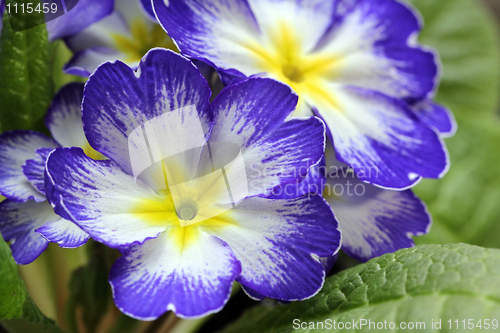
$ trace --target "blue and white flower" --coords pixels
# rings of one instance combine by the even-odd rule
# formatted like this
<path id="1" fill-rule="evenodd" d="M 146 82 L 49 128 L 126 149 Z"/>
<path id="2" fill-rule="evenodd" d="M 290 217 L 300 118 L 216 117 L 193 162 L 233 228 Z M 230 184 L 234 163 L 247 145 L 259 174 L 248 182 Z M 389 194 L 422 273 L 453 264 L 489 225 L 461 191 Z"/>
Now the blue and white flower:
<path id="1" fill-rule="evenodd" d="M 189 60 L 169 50 L 153 49 L 143 58 L 136 72 L 122 62 L 106 63 L 100 66 L 88 80 L 84 91 L 83 119 L 86 136 L 93 147 L 110 159 L 105 161 L 92 160 L 79 149 L 58 149 L 51 154 L 47 162 L 47 183 L 50 200 L 56 211 L 68 216 L 95 239 L 124 253 L 111 268 L 110 279 L 115 303 L 125 313 L 137 319 L 151 320 L 170 310 L 182 317 L 197 317 L 220 310 L 228 300 L 233 282 L 239 281 L 247 292 L 283 300 L 300 300 L 313 296 L 322 286 L 326 274 L 319 257 L 333 257 L 340 245 L 340 232 L 332 210 L 321 195 L 284 200 L 266 199 L 275 187 L 290 182 L 298 182 L 306 175 L 293 172 L 307 165 L 315 164 L 322 158 L 325 139 L 324 124 L 316 118 L 286 120 L 295 108 L 298 97 L 289 87 L 271 79 L 256 78 L 231 86 L 220 93 L 211 104 L 208 83 Z M 148 132 L 151 120 L 167 118 L 157 128 L 162 135 L 174 129 L 177 134 L 165 142 L 172 149 L 187 141 L 203 146 L 191 158 L 177 157 L 171 162 L 156 159 L 155 141 L 149 136 L 142 144 L 145 152 L 139 161 L 152 166 L 137 176 L 134 156 L 129 153 L 136 150 L 134 135 Z M 221 185 L 220 166 L 214 165 L 212 145 L 226 143 L 238 146 L 244 161 L 243 170 L 248 177 L 232 183 L 233 167 L 224 167 L 228 184 Z M 246 197 L 228 196 L 227 187 L 246 187 Z M 194 175 L 195 182 L 178 182 L 189 174 Z M 180 110 L 182 117 L 176 122 L 167 121 Z M 229 210 L 219 210 L 225 204 L 231 205 Z M 175 202 L 175 196 L 187 201 Z M 200 176 L 207 168 L 212 172 Z"/>
<path id="2" fill-rule="evenodd" d="M 153 0 L 154 9 L 159 21 L 184 55 L 204 61 L 216 67 L 227 83 L 254 76 L 270 77 L 290 85 L 300 97 L 295 117 L 316 114 L 326 122 L 338 159 L 354 168 L 361 180 L 384 188 L 403 189 L 413 186 L 423 177 L 440 178 L 448 169 L 447 151 L 437 130 L 453 132 L 453 121 L 448 111 L 432 102 L 438 81 L 438 60 L 434 52 L 419 45 L 416 39 L 422 25 L 415 10 L 396 0 L 213 0 L 208 1 L 188 0 Z M 378 169 L 377 176 L 369 177 L 365 169 Z"/>
<path id="3" fill-rule="evenodd" d="M 151 4 L 146 1 L 132 0 L 120 0 L 115 2 L 113 12 L 109 15 L 76 34 L 72 35 L 65 39 L 68 47 L 76 54 L 64 68 L 66 73 L 87 77 L 102 63 L 107 61 L 120 60 L 132 67 L 136 68 L 145 53 L 154 47 L 162 47 L 177 50 L 170 37 L 163 30 L 151 14 L 152 9 Z"/>
<path id="4" fill-rule="evenodd" d="M 398 250 L 415 246 L 412 236 L 421 236 L 427 233 L 431 226 L 431 217 L 424 204 L 410 189 L 401 191 L 388 190 L 379 188 L 372 185 L 361 182 L 352 171 L 348 173 L 347 169 L 342 169 L 335 174 L 331 174 L 324 189 L 323 195 L 332 207 L 339 222 L 342 234 L 342 250 L 350 256 L 360 261 L 364 262 L 387 253 L 392 253 Z"/>
<path id="5" fill-rule="evenodd" d="M 329 203 L 334 211 L 339 223 L 342 234 L 342 250 L 348 255 L 360 261 L 364 262 L 387 253 L 392 253 L 400 249 L 412 247 L 415 245 L 412 239 L 413 236 L 420 236 L 429 232 L 431 225 L 431 216 L 424 202 L 417 197 L 410 189 L 399 191 L 383 189 L 360 181 L 354 171 L 346 165 L 337 161 L 332 154 L 326 154 L 326 162 L 328 166 L 322 174 L 326 174 L 326 181 L 323 188 L 323 196 Z"/>
<path id="6" fill-rule="evenodd" d="M 74 248 L 85 244 L 89 237 L 83 230 L 73 223 L 55 214 L 51 206 L 46 199 L 46 191 L 44 177 L 46 160 L 50 152 L 59 147 L 82 147 L 88 155 L 97 158 L 103 157 L 92 149 L 85 138 L 81 116 L 81 103 L 83 95 L 83 84 L 75 83 L 64 86 L 55 97 L 53 102 L 49 109 L 45 122 L 54 139 L 33 131 L 11 131 L 0 134 L 0 193 L 8 199 L 0 203 L 0 231 L 4 239 L 11 242 L 11 248 L 15 261 L 19 264 L 28 264 L 35 260 L 47 247 L 50 241 L 56 243 L 65 248 Z"/>
<path id="7" fill-rule="evenodd" d="M 454 135 L 457 129 L 457 124 L 450 110 L 444 106 L 437 104 L 431 100 L 427 99 L 420 101 L 414 102 L 410 104 L 410 107 L 415 114 L 422 122 L 426 124 L 430 127 L 435 129 L 439 132 L 442 137 L 449 137 Z"/>

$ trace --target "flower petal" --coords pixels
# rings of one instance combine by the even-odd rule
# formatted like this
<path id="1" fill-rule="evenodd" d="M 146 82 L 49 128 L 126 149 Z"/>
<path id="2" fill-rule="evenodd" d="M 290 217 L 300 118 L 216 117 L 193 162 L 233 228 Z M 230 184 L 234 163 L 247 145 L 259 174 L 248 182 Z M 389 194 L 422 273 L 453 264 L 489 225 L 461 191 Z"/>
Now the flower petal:
<path id="1" fill-rule="evenodd" d="M 424 203 L 414 195 L 411 190 L 400 191 L 386 190 L 367 184 L 363 183 L 351 173 L 343 173 L 339 171 L 334 177 L 329 178 L 323 194 L 332 207 L 339 221 L 342 232 L 342 248 L 344 252 L 354 258 L 363 262 L 386 253 L 391 253 L 400 249 L 414 246 L 412 236 L 419 236 L 427 233 L 431 225 L 431 219 Z"/>
<path id="2" fill-rule="evenodd" d="M 83 129 L 83 125 L 81 111 L 81 105 L 83 97 L 83 93 L 84 83 L 71 83 L 61 88 L 54 98 L 52 103 L 48 110 L 45 120 L 45 124 L 50 131 L 54 139 L 61 145 L 65 147 L 84 147 L 87 143 Z"/>
<path id="3" fill-rule="evenodd" d="M 205 136 L 209 134 L 212 123 L 212 114 L 209 103 L 210 90 L 206 81 L 193 64 L 187 59 L 171 51 L 162 49 L 153 49 L 147 53 L 141 62 L 137 73 L 121 62 L 103 64 L 89 79 L 85 87 L 83 106 L 83 119 L 85 133 L 89 142 L 96 150 L 118 163 L 127 173 L 133 174 L 129 151 L 129 136 L 134 130 L 139 129 L 149 120 L 159 117 L 169 112 L 192 106 L 197 113 L 202 125 Z M 190 130 L 189 124 L 180 125 L 179 130 Z"/>
<path id="4" fill-rule="evenodd" d="M 79 247 L 83 245 L 87 242 L 90 237 L 89 235 L 74 223 L 65 219 L 61 218 L 60 219 L 46 223 L 37 229 L 35 231 L 41 235 L 46 239 L 51 242 L 59 244 L 60 247 L 65 248 L 75 248 Z"/>
<path id="5" fill-rule="evenodd" d="M 265 297 L 264 295 L 260 294 L 254 290 L 250 288 L 243 285 L 242 284 L 242 288 L 245 293 L 248 296 L 252 299 L 258 301 L 260 301 L 264 299 Z"/>
<path id="6" fill-rule="evenodd" d="M 36 150 L 40 148 L 57 148 L 58 146 L 56 142 L 42 134 L 31 131 L 12 131 L 0 134 L 0 193 L 8 199 L 18 202 L 23 202 L 31 199 L 40 202 L 45 200 L 45 196 L 36 189 L 29 181 L 23 172 L 23 166 L 27 160 L 36 158 Z"/>
<path id="7" fill-rule="evenodd" d="M 0 35 L 3 27 L 3 15 L 5 8 L 5 4 L 4 0 L 0 0 L 0 18 L 1 16 L 2 20 L 0 20 Z"/>
<path id="8" fill-rule="evenodd" d="M 324 133 L 324 124 L 317 118 L 285 120 L 291 113 L 297 102 L 297 97 L 288 86 L 271 79 L 254 78 L 232 86 L 220 93 L 213 103 L 215 121 L 210 142 L 231 142 L 241 147 L 245 163 L 249 186 L 249 195 L 269 195 L 279 184 L 297 183 L 305 177 L 309 168 L 320 160 L 323 154 L 325 138 Z"/>
<path id="9" fill-rule="evenodd" d="M 114 4 L 114 0 L 79 0 L 76 5 L 65 14 L 57 18 L 47 22 L 47 28 L 49 35 L 49 40 L 53 41 L 59 38 L 67 37 L 76 34 L 90 25 L 108 15 L 112 12 Z"/>
<path id="10" fill-rule="evenodd" d="M 318 258 L 332 256 L 338 251 L 340 244 L 340 234 L 336 220 L 331 209 L 320 196 L 314 195 L 288 200 L 272 200 L 256 197 L 244 200 L 232 210 L 215 218 L 216 222 L 203 225 L 205 231 L 225 241 L 231 248 L 242 265 L 242 271 L 237 281 L 264 296 L 288 301 L 309 298 L 319 291 L 324 281 L 325 271 Z"/>
<path id="11" fill-rule="evenodd" d="M 205 3 L 194 0 L 175 0 L 169 1 L 153 0 L 156 14 L 163 27 L 176 42 L 183 53 L 191 57 L 205 61 L 234 77 L 247 77 L 265 72 L 288 83 L 287 79 L 275 71 L 281 71 L 287 76 L 284 66 L 290 61 L 304 64 L 303 59 L 312 59 L 308 66 L 308 72 L 317 72 L 330 81 L 378 91 L 397 98 L 413 97 L 419 99 L 431 96 L 437 83 L 438 69 L 435 53 L 418 46 L 414 40 L 421 27 L 417 14 L 411 7 L 394 0 L 376 0 L 302 1 L 298 0 L 282 1 L 257 0 L 233 1 L 221 0 Z"/>
<path id="12" fill-rule="evenodd" d="M 182 53 L 192 58 L 198 59 L 224 69 L 239 68 L 228 72 L 241 76 L 240 72 L 256 73 L 254 62 L 255 55 L 249 45 L 262 38 L 258 25 L 247 0 L 219 0 L 208 2 L 193 0 L 179 0 L 173 1 L 153 0 L 153 7 L 159 22 L 176 43 Z"/>
<path id="13" fill-rule="evenodd" d="M 148 24 L 152 24 L 151 20 L 145 14 L 143 10 L 145 2 L 144 0 L 123 0 L 115 2 L 115 11 L 119 13 L 124 16 L 125 19 L 131 26 L 134 21 L 138 21 L 147 22 Z M 150 3 L 148 7 L 152 10 L 152 4 Z M 153 21 L 157 22 L 155 19 Z"/>
<path id="14" fill-rule="evenodd" d="M 338 254 L 335 255 L 330 257 L 324 257 L 320 258 L 320 262 L 321 262 L 327 274 L 330 272 L 337 260 Z"/>
<path id="15" fill-rule="evenodd" d="M 421 102 L 413 105 L 411 107 L 412 110 L 422 122 L 440 132 L 441 136 L 445 137 L 449 137 L 454 135 L 457 128 L 457 124 L 455 120 L 453 115 L 449 109 L 430 100 L 425 100 Z"/>
<path id="16" fill-rule="evenodd" d="M 49 148 L 41 148 L 36 150 L 36 158 L 29 160 L 22 166 L 23 172 L 26 177 L 30 182 L 40 193 L 45 194 L 45 165 L 48 155 L 55 149 Z"/>
<path id="17" fill-rule="evenodd" d="M 65 39 L 68 46 L 73 52 L 77 53 L 90 48 L 107 48 L 114 49 L 115 43 L 113 36 L 120 35 L 124 35 L 128 36 L 130 33 L 128 23 L 122 14 L 114 10 L 114 12 L 98 22 L 94 24 L 77 34 Z"/>
<path id="18" fill-rule="evenodd" d="M 71 60 L 64 66 L 64 73 L 84 77 L 88 77 L 102 64 L 106 62 L 113 61 L 122 57 L 121 53 L 114 50 L 110 48 L 104 47 L 94 47 L 82 51 L 75 54 Z"/>
<path id="19" fill-rule="evenodd" d="M 396 98 L 407 98 L 412 97 L 418 99 L 431 97 L 436 85 L 438 73 L 437 57 L 434 52 L 425 50 L 416 44 L 416 37 L 421 28 L 418 14 L 415 9 L 401 2 L 392 0 L 338 0 L 336 4 L 336 9 L 331 28 L 324 36 L 314 52 L 316 56 L 337 59 L 330 68 L 326 69 L 324 74 L 333 82 L 377 91 Z"/>
<path id="20" fill-rule="evenodd" d="M 139 0 L 121 0 L 115 2 L 115 8 L 112 14 L 92 25 L 78 34 L 66 39 L 68 46 L 76 55 L 71 61 L 70 65 L 66 67 L 66 71 L 76 72 L 83 67 L 85 71 L 80 71 L 82 76 L 86 72 L 92 73 L 99 65 L 98 60 L 104 58 L 106 54 L 116 54 L 111 60 L 119 60 L 136 69 L 142 57 L 149 49 L 160 46 L 169 49 L 177 49 L 169 37 L 165 34 L 153 15 L 152 17 L 145 11 Z M 82 53 L 91 48 L 93 52 Z M 149 8 L 151 11 L 153 5 L 149 4 Z"/>
<path id="21" fill-rule="evenodd" d="M 84 77 L 88 77 L 101 64 L 108 61 L 123 60 L 127 59 L 127 55 L 120 51 L 116 47 L 116 38 L 119 37 L 131 38 L 131 33 L 128 23 L 123 15 L 116 10 L 111 14 L 103 19 L 77 34 L 65 39 L 68 46 L 75 54 L 65 66 L 64 69 L 65 73 Z M 133 64 L 135 69 L 139 62 Z"/>
<path id="22" fill-rule="evenodd" d="M 157 22 L 156 17 L 154 13 L 152 2 L 151 0 L 141 0 L 139 1 L 141 9 L 145 12 L 145 13 L 152 21 Z"/>
<path id="23" fill-rule="evenodd" d="M 241 266 L 228 246 L 216 238 L 202 232 L 179 227 L 170 229 L 155 239 L 147 240 L 144 244 L 133 247 L 122 256 L 113 266 L 109 278 L 113 291 L 114 300 L 121 311 L 137 319 L 146 320 L 151 320 L 155 319 L 170 309 L 178 316 L 184 318 L 198 317 L 219 311 L 229 299 L 232 283 L 241 271 Z M 180 244 L 179 237 L 184 237 L 185 233 L 189 233 L 188 241 Z"/>
<path id="24" fill-rule="evenodd" d="M 329 128 L 334 145 L 338 160 L 347 164 L 355 170 L 358 177 L 362 180 L 384 188 L 401 189 L 410 187 L 419 181 L 421 177 L 440 178 L 446 173 L 449 163 L 446 149 L 444 144 L 436 132 L 420 122 L 405 103 L 388 97 L 375 92 L 352 88 L 332 88 L 339 108 L 325 102 L 317 105 L 317 111 Z"/>
<path id="25" fill-rule="evenodd" d="M 115 163 L 111 161 L 97 161 L 90 158 L 79 148 L 60 148 L 51 153 L 47 162 L 47 197 L 57 213 L 62 217 L 74 222 L 96 240 L 112 247 L 120 247 L 142 242 L 146 239 L 155 237 L 167 228 L 164 224 L 156 223 L 148 223 L 132 211 L 131 207 L 139 206 L 144 199 L 156 199 L 157 195 L 142 184 L 140 180 L 136 183 L 133 177 L 127 174 Z"/>
<path id="26" fill-rule="evenodd" d="M 291 199 L 299 197 L 309 193 L 316 194 L 322 194 L 323 188 L 326 182 L 325 173 L 325 161 L 323 160 L 309 168 L 309 169 L 305 178 L 301 182 L 297 183 L 290 183 L 276 187 L 273 191 L 272 195 L 267 197 L 273 199 Z"/>
<path id="27" fill-rule="evenodd" d="M 6 241 L 11 242 L 11 249 L 16 263 L 24 265 L 33 262 L 48 246 L 49 242 L 40 235 L 35 232 L 36 229 L 47 222 L 61 219 L 54 212 L 48 202 L 44 202 L 38 203 L 32 200 L 21 203 L 17 203 L 9 200 L 5 200 L 0 205 L 0 231 L 3 237 Z"/>
<path id="28" fill-rule="evenodd" d="M 273 34 L 285 28 L 288 34 L 298 37 L 297 42 L 299 42 L 305 53 L 311 52 L 325 33 L 332 23 L 332 19 L 335 5 L 335 1 L 315 0 L 294 0 L 280 1 L 258 0 L 249 0 L 250 7 L 255 15 L 260 29 L 267 38 L 265 47 L 271 48 L 276 41 L 272 39 Z"/>
<path id="29" fill-rule="evenodd" d="M 207 3 L 194 0 L 178 0 L 166 2 L 159 0 L 152 1 L 158 18 L 164 28 L 175 41 L 183 53 L 193 58 L 203 60 L 237 77 L 248 76 L 262 72 L 261 64 L 265 54 L 265 49 L 273 49 L 276 45 L 276 36 L 285 31 L 287 36 L 292 36 L 307 52 L 313 49 L 330 25 L 334 6 L 334 1 L 312 0 L 307 1 L 295 0 L 290 1 L 242 0 L 234 1 L 220 0 Z"/>
<path id="30" fill-rule="evenodd" d="M 252 78 L 231 86 L 223 90 L 213 101 L 213 109 L 215 120 L 213 131 L 214 141 L 221 141 L 224 139 L 229 142 L 234 142 L 245 148 L 257 143 L 278 127 L 291 115 L 297 104 L 298 97 L 290 87 L 275 80 L 264 78 Z"/>

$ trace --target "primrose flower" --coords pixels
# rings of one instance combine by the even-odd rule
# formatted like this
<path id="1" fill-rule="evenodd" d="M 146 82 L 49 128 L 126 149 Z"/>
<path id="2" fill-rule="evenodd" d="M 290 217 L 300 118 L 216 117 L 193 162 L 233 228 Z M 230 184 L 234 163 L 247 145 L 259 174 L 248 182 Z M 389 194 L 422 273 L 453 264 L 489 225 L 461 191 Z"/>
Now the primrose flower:
<path id="1" fill-rule="evenodd" d="M 47 22 L 46 25 L 49 37 L 49 41 L 53 41 L 57 39 L 68 37 L 78 33 L 89 26 L 112 13 L 114 4 L 114 0 L 64 0 L 61 2 L 55 1 L 51 2 L 60 6 L 63 2 L 66 13 L 58 17 Z M 46 21 L 51 14 L 50 10 L 46 15 Z"/>
<path id="2" fill-rule="evenodd" d="M 228 1 L 224 0 L 199 1 L 193 0 L 152 0 L 158 20 L 175 42 L 181 52 L 188 57 L 204 61 L 215 67 L 227 83 L 254 76 L 274 78 L 291 86 L 301 98 L 294 116 L 317 115 L 326 123 L 338 159 L 354 169 L 362 181 L 386 188 L 401 189 L 411 187 L 423 177 L 440 178 L 448 168 L 447 152 L 438 131 L 453 132 L 453 121 L 449 112 L 431 101 L 438 82 L 437 57 L 433 52 L 417 44 L 416 37 L 421 28 L 417 13 L 407 5 L 395 0 L 247 0 Z M 379 169 L 378 177 L 369 177 L 367 172 L 361 172 L 369 168 Z"/>
<path id="3" fill-rule="evenodd" d="M 148 14 L 152 9 L 145 9 L 144 5 L 148 6 L 147 1 L 129 0 L 120 0 L 115 2 L 114 10 L 110 15 L 90 26 L 86 29 L 66 39 L 67 46 L 76 54 L 64 68 L 66 73 L 87 77 L 102 63 L 107 61 L 120 60 L 132 67 L 136 68 L 144 54 L 153 47 L 162 47 L 177 50 L 170 37 L 163 30 L 153 17 Z"/>
<path id="4" fill-rule="evenodd" d="M 397 191 L 383 189 L 361 182 L 352 171 L 350 173 L 347 168 L 330 175 L 324 188 L 323 195 L 332 207 L 339 222 L 342 233 L 342 250 L 348 255 L 360 261 L 364 262 L 387 253 L 392 253 L 398 250 L 415 246 L 411 236 L 420 236 L 428 233 L 431 226 L 431 218 L 424 203 L 410 190 Z"/>
<path id="5" fill-rule="evenodd" d="M 420 236 L 429 232 L 431 225 L 431 217 L 424 202 L 419 199 L 410 189 L 399 191 L 383 189 L 360 181 L 351 168 L 335 159 L 334 154 L 326 154 L 326 181 L 323 188 L 323 196 L 329 203 L 334 211 L 342 232 L 342 250 L 348 255 L 360 261 L 364 262 L 387 253 L 392 253 L 400 249 L 415 246 L 411 236 Z"/>
<path id="6" fill-rule="evenodd" d="M 82 147 L 88 155 L 97 158 L 102 157 L 90 147 L 84 135 L 81 114 L 81 103 L 83 95 L 83 84 L 73 83 L 62 88 L 55 97 L 48 111 L 45 122 L 54 139 L 37 132 L 20 130 L 0 134 L 0 193 L 8 199 L 0 203 L 0 232 L 6 241 L 11 241 L 11 248 L 15 261 L 19 264 L 28 264 L 35 260 L 47 247 L 49 242 L 54 242 L 65 248 L 74 248 L 85 244 L 90 236 L 72 222 L 62 218 L 55 213 L 46 199 L 46 191 L 44 177 L 46 160 L 50 152 L 61 146 L 72 147 Z"/>
<path id="7" fill-rule="evenodd" d="M 271 79 L 259 78 L 249 80 L 223 90 L 210 105 L 208 83 L 189 60 L 169 50 L 155 49 L 148 52 L 136 71 L 119 61 L 102 64 L 88 80 L 84 91 L 83 118 L 85 133 L 92 146 L 110 159 L 105 161 L 91 160 L 79 149 L 58 149 L 51 154 L 47 162 L 47 182 L 49 199 L 57 212 L 69 217 L 96 240 L 121 251 L 123 255 L 112 267 L 110 277 L 115 303 L 125 313 L 135 318 L 151 320 L 170 310 L 182 317 L 197 317 L 220 310 L 228 300 L 233 281 L 239 281 L 247 292 L 283 300 L 298 300 L 312 297 L 322 286 L 326 274 L 319 257 L 332 257 L 340 246 L 340 234 L 331 208 L 320 195 L 284 200 L 267 199 L 276 186 L 301 180 L 306 174 L 296 174 L 295 170 L 317 163 L 323 156 L 325 136 L 324 124 L 317 118 L 284 120 L 294 111 L 298 97 L 289 87 Z M 238 147 L 229 157 L 226 147 Z"/>

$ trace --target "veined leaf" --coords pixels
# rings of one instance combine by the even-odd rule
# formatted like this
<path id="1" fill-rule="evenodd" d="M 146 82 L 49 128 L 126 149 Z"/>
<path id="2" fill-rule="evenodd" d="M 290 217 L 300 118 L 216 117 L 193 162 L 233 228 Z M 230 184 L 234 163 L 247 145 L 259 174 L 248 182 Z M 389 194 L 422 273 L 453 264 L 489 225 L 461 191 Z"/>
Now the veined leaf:
<path id="1" fill-rule="evenodd" d="M 259 306 L 249 311 L 235 323 L 229 326 L 223 333 L 331 332 L 335 330 L 325 325 L 336 323 L 337 330 L 341 321 L 344 325 L 344 331 L 369 332 L 377 331 L 373 325 L 369 328 L 370 321 L 376 324 L 382 323 L 382 332 L 397 332 L 411 323 L 417 332 L 436 332 L 435 323 L 440 322 L 442 331 L 461 332 L 482 331 L 476 326 L 480 319 L 483 329 L 486 318 L 492 330 L 492 322 L 495 318 L 498 329 L 500 314 L 500 250 L 482 248 L 464 244 L 425 245 L 384 255 L 328 278 L 323 289 L 314 297 L 306 301 L 273 307 Z M 357 322 L 357 329 L 346 329 L 345 323 L 352 325 Z M 462 319 L 466 319 L 466 329 L 463 329 Z M 467 329 L 470 321 L 474 325 L 473 329 Z M 460 323 L 457 331 L 455 319 Z M 366 325 L 359 325 L 366 321 Z"/>
<path id="2" fill-rule="evenodd" d="M 44 23 L 44 14 L 35 12 L 31 13 L 24 13 L 11 17 L 12 23 L 18 26 L 30 26 L 34 22 L 41 25 L 19 32 L 13 32 L 10 26 L 8 17 L 6 12 L 3 19 L 3 27 L 0 39 L 0 122 L 1 130 L 5 131 L 13 129 L 37 129 L 42 128 L 42 121 L 53 96 L 53 86 L 49 63 L 49 52 L 47 32 Z M 34 7 L 40 0 L 17 0 L 10 3 L 32 3 Z"/>

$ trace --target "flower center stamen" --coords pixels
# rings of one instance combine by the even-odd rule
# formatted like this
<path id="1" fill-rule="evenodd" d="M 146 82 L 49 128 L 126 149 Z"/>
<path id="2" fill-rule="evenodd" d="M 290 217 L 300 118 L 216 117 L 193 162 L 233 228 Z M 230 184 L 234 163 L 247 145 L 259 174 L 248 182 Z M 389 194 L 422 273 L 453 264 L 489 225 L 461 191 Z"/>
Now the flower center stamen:
<path id="1" fill-rule="evenodd" d="M 184 207 L 180 209 L 179 213 L 179 217 L 180 219 L 188 221 L 193 219 L 195 216 L 195 214 L 192 208 L 190 207 Z"/>
<path id="2" fill-rule="evenodd" d="M 289 79 L 290 81 L 299 83 L 303 81 L 304 81 L 305 77 L 303 71 L 296 66 L 291 64 L 285 63 L 282 67 L 282 71 L 283 75 Z"/>
<path id="3" fill-rule="evenodd" d="M 114 34 L 113 37 L 116 48 L 127 56 L 127 61 L 140 61 L 143 56 L 152 48 L 157 47 L 161 47 L 178 52 L 177 48 L 169 36 L 164 31 L 159 24 L 155 24 L 150 28 L 143 22 L 136 20 L 131 23 L 130 29 L 131 31 L 131 36 L 126 36 L 118 34 Z"/>
<path id="4" fill-rule="evenodd" d="M 183 221 L 191 221 L 197 217 L 198 213 L 198 206 L 194 201 L 187 199 L 181 201 L 181 204 L 177 205 L 176 208 L 176 212 L 178 217 L 181 222 L 181 226 L 188 225 L 190 224 L 182 222 Z"/>

